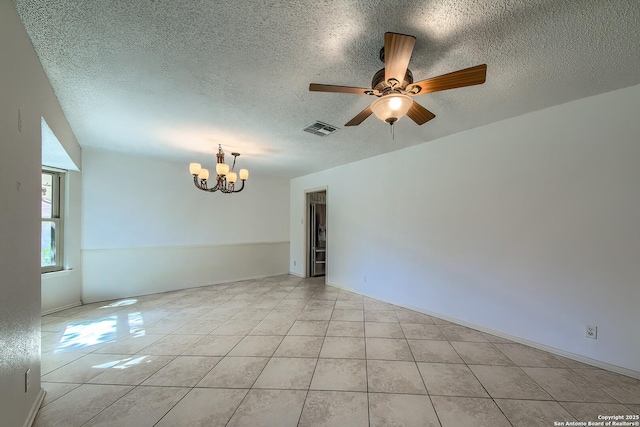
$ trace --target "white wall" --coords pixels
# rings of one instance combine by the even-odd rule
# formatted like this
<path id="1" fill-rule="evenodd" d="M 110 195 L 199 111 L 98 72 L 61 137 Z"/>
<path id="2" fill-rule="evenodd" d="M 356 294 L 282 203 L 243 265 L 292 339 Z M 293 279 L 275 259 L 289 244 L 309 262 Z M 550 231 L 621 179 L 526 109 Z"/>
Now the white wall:
<path id="1" fill-rule="evenodd" d="M 0 1 L 0 105 L 0 198 L 2 204 L 0 214 L 0 422 L 7 427 L 22 426 L 33 418 L 43 394 L 40 381 L 40 312 L 41 308 L 40 261 L 41 139 L 41 117 L 45 118 L 71 157 L 80 165 L 80 150 L 16 11 L 10 1 Z M 24 379 L 26 369 L 31 369 L 31 388 L 25 393 Z"/>
<path id="2" fill-rule="evenodd" d="M 640 281 L 640 146 L 639 139 L 640 85 L 524 115 L 406 149 L 292 180 L 291 185 L 291 243 L 290 270 L 295 274 L 304 274 L 304 189 L 328 186 L 328 282 L 393 303 L 410 306 L 599 361 L 640 372 L 640 341 L 636 339 L 639 321 Z M 585 325 L 598 325 L 598 340 L 585 339 Z M 382 172 L 392 165 L 396 172 L 392 175 Z"/>
<path id="3" fill-rule="evenodd" d="M 83 269 L 83 302 L 90 302 L 127 296 L 146 294 L 211 284 L 287 273 L 289 246 L 289 181 L 252 174 L 243 191 L 237 194 L 205 193 L 195 188 L 187 164 L 164 162 L 147 158 L 127 156 L 119 153 L 85 148 L 83 152 L 83 228 L 82 247 Z"/>

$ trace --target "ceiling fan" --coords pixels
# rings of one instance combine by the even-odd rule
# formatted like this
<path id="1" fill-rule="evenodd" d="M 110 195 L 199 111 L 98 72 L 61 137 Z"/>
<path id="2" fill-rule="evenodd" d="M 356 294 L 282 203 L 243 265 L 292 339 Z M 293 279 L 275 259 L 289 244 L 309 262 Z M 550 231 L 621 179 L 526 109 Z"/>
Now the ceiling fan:
<path id="1" fill-rule="evenodd" d="M 345 86 L 328 85 L 311 83 L 309 87 L 311 91 L 373 95 L 378 99 L 348 122 L 344 126 L 357 126 L 373 113 L 382 120 L 392 125 L 405 115 L 409 116 L 416 124 L 421 125 L 434 118 L 434 114 L 413 100 L 412 96 L 484 83 L 486 79 L 486 64 L 484 64 L 416 82 L 413 81 L 413 75 L 408 66 L 416 40 L 414 36 L 388 32 L 384 35 L 384 46 L 380 52 L 380 58 L 386 66 L 377 72 L 372 79 L 371 89 Z"/>

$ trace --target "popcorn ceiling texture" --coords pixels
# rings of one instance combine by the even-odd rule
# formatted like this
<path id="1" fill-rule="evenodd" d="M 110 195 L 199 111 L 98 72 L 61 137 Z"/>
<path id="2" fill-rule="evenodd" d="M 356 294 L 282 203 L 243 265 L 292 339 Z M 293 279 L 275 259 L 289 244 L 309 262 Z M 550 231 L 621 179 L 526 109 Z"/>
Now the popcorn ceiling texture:
<path id="1" fill-rule="evenodd" d="M 14 0 L 15 5 L 80 144 L 175 161 L 213 163 L 218 142 L 229 151 L 241 151 L 240 164 L 254 172 L 293 177 L 418 144 L 450 134 L 558 104 L 640 83 L 640 0 L 564 0 L 332 1 L 328 0 L 260 1 L 149 0 L 132 1 Z M 489 64 L 486 84 L 415 97 L 437 117 L 420 128 L 406 118 L 397 123 L 393 141 L 387 126 L 372 116 L 357 128 L 344 128 L 344 124 L 374 100 L 370 97 L 347 94 L 309 93 L 309 82 L 369 87 L 373 74 L 384 65 L 377 58 L 386 30 L 418 37 L 410 66 L 416 81 L 483 63 Z M 321 138 L 301 131 L 316 119 L 343 128 L 331 136 Z"/>

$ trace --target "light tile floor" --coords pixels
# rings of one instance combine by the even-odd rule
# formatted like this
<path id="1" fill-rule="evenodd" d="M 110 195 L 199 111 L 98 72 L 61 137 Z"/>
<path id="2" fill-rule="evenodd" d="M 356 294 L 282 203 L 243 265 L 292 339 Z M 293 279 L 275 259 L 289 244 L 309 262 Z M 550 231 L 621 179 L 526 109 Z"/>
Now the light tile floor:
<path id="1" fill-rule="evenodd" d="M 593 367 L 416 312 L 324 285 L 322 278 L 304 280 L 289 275 L 185 290 L 76 307 L 42 318 L 42 382 L 47 393 L 34 426 L 393 426 L 552 426 L 555 421 L 597 421 L 597 415 L 633 415 L 640 411 L 640 381 Z"/>

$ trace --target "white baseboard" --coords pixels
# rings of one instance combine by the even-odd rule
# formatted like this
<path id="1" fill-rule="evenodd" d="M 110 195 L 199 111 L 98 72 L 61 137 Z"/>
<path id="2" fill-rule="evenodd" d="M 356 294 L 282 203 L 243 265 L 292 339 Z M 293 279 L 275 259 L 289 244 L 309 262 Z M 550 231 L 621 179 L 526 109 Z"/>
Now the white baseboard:
<path id="1" fill-rule="evenodd" d="M 27 419 L 25 420 L 24 427 L 30 427 L 32 426 L 46 393 L 46 391 L 42 388 L 41 388 L 29 412 Z"/>
<path id="2" fill-rule="evenodd" d="M 293 276 L 301 278 L 305 278 L 305 276 L 301 274 L 290 271 L 289 272 L 288 274 Z"/>
<path id="3" fill-rule="evenodd" d="M 199 288 L 217 285 L 221 285 L 234 283 L 244 281 L 253 280 L 257 280 L 271 277 L 284 276 L 290 273 L 285 272 L 280 273 L 271 274 L 251 276 L 243 277 L 235 279 L 213 282 L 203 285 L 197 285 L 182 289 L 177 289 L 176 291 L 187 289 Z M 176 292 L 172 290 L 173 291 L 165 291 L 168 292 Z M 165 293 L 164 291 L 160 293 Z"/>
<path id="4" fill-rule="evenodd" d="M 522 344 L 557 355 L 603 369 L 638 379 L 640 379 L 640 372 L 583 356 L 569 352 L 539 343 L 531 341 L 478 325 L 413 306 L 386 301 L 383 301 L 394 305 L 421 313 L 474 329 Z M 328 285 L 351 292 L 357 293 L 371 298 L 378 299 L 372 296 L 354 290 L 347 287 L 327 282 Z"/>
<path id="5" fill-rule="evenodd" d="M 82 304 L 83 303 L 80 301 L 73 303 L 51 309 L 46 310 L 41 312 L 41 316 L 43 316 L 57 312 L 82 305 Z"/>

